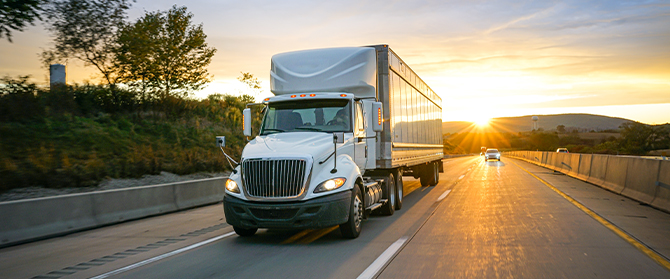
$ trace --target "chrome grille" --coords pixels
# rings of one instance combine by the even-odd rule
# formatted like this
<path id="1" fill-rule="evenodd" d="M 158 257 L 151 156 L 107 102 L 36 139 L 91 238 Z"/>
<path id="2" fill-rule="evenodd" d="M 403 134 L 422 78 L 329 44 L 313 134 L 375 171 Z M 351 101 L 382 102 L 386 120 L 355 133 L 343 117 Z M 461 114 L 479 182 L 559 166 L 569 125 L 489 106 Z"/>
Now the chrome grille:
<path id="1" fill-rule="evenodd" d="M 307 163 L 305 159 L 247 159 L 242 164 L 242 170 L 244 186 L 248 195 L 253 197 L 272 198 L 285 198 L 296 197 L 302 194 L 303 188 L 305 184 L 305 174 L 307 167 Z"/>

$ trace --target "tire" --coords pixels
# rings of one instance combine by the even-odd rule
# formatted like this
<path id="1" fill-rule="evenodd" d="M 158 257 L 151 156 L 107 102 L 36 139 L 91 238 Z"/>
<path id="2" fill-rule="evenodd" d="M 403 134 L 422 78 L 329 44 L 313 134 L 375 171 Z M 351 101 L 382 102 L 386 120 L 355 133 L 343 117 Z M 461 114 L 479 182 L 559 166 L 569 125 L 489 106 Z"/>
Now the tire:
<path id="1" fill-rule="evenodd" d="M 235 226 L 233 226 L 234 231 L 240 236 L 243 237 L 248 237 L 252 236 L 257 232 L 258 228 L 243 228 Z"/>
<path id="2" fill-rule="evenodd" d="M 341 233 L 345 238 L 349 238 L 351 239 L 356 238 L 360 235 L 363 215 L 364 211 L 363 197 L 360 189 L 358 185 L 356 185 L 352 191 L 352 196 L 349 213 L 349 218 L 347 222 L 339 225 Z"/>
<path id="3" fill-rule="evenodd" d="M 423 167 L 423 170 L 421 174 L 420 179 L 421 184 L 423 187 L 430 186 L 434 186 L 435 173 L 434 175 L 434 173 L 436 170 L 433 163 L 429 163 Z"/>
<path id="4" fill-rule="evenodd" d="M 403 194 L 404 193 L 403 188 L 403 180 L 401 171 L 397 171 L 399 172 L 396 172 L 396 179 L 395 183 L 396 189 L 395 194 L 396 192 L 396 199 L 395 210 L 399 210 L 402 208 Z"/>
<path id="5" fill-rule="evenodd" d="M 395 210 L 396 204 L 396 193 L 395 178 L 393 173 L 389 173 L 385 178 L 383 190 L 384 191 L 382 197 L 388 200 L 381 208 L 381 214 L 388 216 L 393 215 Z"/>
<path id="6" fill-rule="evenodd" d="M 433 173 L 432 171 L 433 176 L 431 180 L 430 186 L 435 186 L 438 184 L 439 180 L 439 167 L 437 162 L 433 162 L 435 163 L 432 163 Z"/>

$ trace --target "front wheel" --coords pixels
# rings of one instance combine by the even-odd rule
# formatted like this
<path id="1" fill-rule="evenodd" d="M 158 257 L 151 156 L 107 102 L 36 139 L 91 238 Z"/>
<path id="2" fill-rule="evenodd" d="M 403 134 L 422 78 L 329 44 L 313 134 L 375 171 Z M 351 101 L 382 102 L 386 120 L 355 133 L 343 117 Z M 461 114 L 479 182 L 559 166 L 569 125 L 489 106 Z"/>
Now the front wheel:
<path id="1" fill-rule="evenodd" d="M 247 237 L 252 236 L 257 232 L 258 228 L 243 228 L 235 226 L 233 226 L 234 231 L 240 236 L 243 237 Z"/>
<path id="2" fill-rule="evenodd" d="M 344 224 L 340 224 L 340 230 L 343 236 L 347 238 L 357 238 L 360 234 L 361 230 L 361 226 L 363 215 L 363 199 L 361 191 L 358 185 L 354 185 L 352 192 L 352 198 L 350 206 L 349 217 L 348 221 Z"/>

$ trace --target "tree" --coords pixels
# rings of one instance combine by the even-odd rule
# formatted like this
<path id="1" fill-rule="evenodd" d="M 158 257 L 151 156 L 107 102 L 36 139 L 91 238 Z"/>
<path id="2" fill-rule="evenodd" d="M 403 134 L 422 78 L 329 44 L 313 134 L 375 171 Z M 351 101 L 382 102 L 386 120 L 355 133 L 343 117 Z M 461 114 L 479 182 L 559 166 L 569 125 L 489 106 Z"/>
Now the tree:
<path id="1" fill-rule="evenodd" d="M 645 153 L 652 149 L 652 143 L 649 138 L 654 134 L 654 130 L 651 126 L 647 125 L 637 122 L 627 122 L 622 124 L 619 128 L 621 128 L 621 137 L 620 145 L 623 150 L 628 153 L 639 155 L 647 154 Z"/>
<path id="2" fill-rule="evenodd" d="M 12 30 L 22 32 L 24 28 L 27 24 L 34 25 L 34 21 L 37 19 L 42 19 L 39 13 L 42 9 L 42 7 L 46 2 L 46 0 L 0 0 L 0 38 L 6 37 L 9 42 L 12 42 Z"/>
<path id="3" fill-rule="evenodd" d="M 557 132 L 562 134 L 566 132 L 565 127 L 564 125 L 558 125 L 556 128 Z"/>
<path id="4" fill-rule="evenodd" d="M 41 55 L 43 62 L 48 65 L 58 59 L 65 59 L 72 58 L 83 61 L 85 65 L 96 67 L 108 85 L 115 85 L 119 80 L 116 70 L 114 58 L 114 49 L 116 49 L 116 37 L 118 28 L 123 24 L 126 16 L 126 10 L 129 9 L 131 0 L 61 0 L 53 2 L 45 11 L 49 23 L 48 30 L 55 35 L 53 49 L 44 51 Z"/>
<path id="5" fill-rule="evenodd" d="M 250 73 L 241 72 L 242 76 L 237 77 L 238 80 L 246 85 L 254 92 L 254 96 L 258 96 L 261 88 L 260 81 Z"/>
<path id="6" fill-rule="evenodd" d="M 202 24 L 192 25 L 193 14 L 187 12 L 186 7 L 173 6 L 168 12 L 149 12 L 132 24 L 126 24 L 120 29 L 117 41 L 118 47 L 115 54 L 117 62 L 117 74 L 125 82 L 131 85 L 140 87 L 149 91 L 150 97 L 163 100 L 169 98 L 183 98 L 189 96 L 192 91 L 201 89 L 211 79 L 206 68 L 217 49 L 208 47 Z"/>

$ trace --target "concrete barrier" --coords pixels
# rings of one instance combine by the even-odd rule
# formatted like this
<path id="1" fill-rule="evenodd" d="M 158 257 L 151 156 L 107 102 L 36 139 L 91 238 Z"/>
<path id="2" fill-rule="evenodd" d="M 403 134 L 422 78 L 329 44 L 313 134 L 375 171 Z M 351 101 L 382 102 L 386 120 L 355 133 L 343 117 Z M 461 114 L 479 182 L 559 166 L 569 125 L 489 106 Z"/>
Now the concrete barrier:
<path id="1" fill-rule="evenodd" d="M 656 194 L 657 190 L 656 182 L 659 176 L 660 160 L 637 158 L 626 158 L 627 164 L 627 172 L 625 186 L 622 192 L 622 195 L 627 196 L 644 203 L 651 204 Z"/>
<path id="2" fill-rule="evenodd" d="M 593 155 L 587 154 L 580 154 L 580 160 L 577 172 L 574 176 L 582 180 L 586 181 L 589 179 L 591 168 L 591 166 Z"/>
<path id="3" fill-rule="evenodd" d="M 573 167 L 572 156 L 571 154 L 563 153 L 556 153 L 557 157 L 556 164 L 555 166 L 557 170 L 563 173 L 567 174 L 574 171 L 573 169 L 577 167 L 578 165 L 578 157 L 576 162 Z"/>
<path id="4" fill-rule="evenodd" d="M 0 218 L 2 226 L 0 228 L 0 247 L 3 247 L 48 237 L 60 235 L 145 217 L 218 202 L 222 200 L 225 177 L 191 181 L 86 193 L 74 194 L 43 198 L 5 202 L 0 203 Z"/>
<path id="5" fill-rule="evenodd" d="M 554 153 L 548 153 L 547 156 L 547 160 L 545 166 L 545 167 L 553 170 L 557 170 L 555 168 L 556 154 Z"/>
<path id="6" fill-rule="evenodd" d="M 592 160 L 589 178 L 586 181 L 600 186 L 604 185 L 605 178 L 607 171 L 607 163 L 610 157 L 605 155 L 592 155 Z"/>
<path id="7" fill-rule="evenodd" d="M 577 177 L 580 164 L 581 164 L 581 159 L 582 155 L 580 154 L 567 154 L 570 158 L 570 165 L 571 167 L 568 172 L 568 175 L 575 177 Z"/>
<path id="8" fill-rule="evenodd" d="M 653 206 L 657 208 L 662 208 L 670 212 L 670 161 L 663 160 L 660 164 L 660 168 L 658 178 L 655 184 L 657 186 L 656 190 L 657 190 L 655 197 L 651 204 Z"/>
<path id="9" fill-rule="evenodd" d="M 609 156 L 607 163 L 607 169 L 602 187 L 619 194 L 622 192 L 625 186 L 627 173 L 628 158 L 624 158 L 612 156 Z"/>

